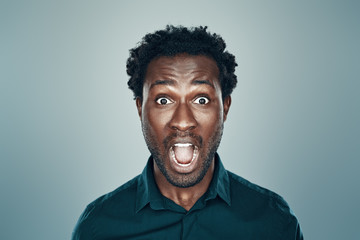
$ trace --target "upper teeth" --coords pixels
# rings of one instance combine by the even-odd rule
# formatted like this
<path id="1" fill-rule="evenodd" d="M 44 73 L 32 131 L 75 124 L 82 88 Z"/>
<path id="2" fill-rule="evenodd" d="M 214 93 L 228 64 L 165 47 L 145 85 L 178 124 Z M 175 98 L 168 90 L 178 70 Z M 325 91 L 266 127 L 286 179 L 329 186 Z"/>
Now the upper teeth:
<path id="1" fill-rule="evenodd" d="M 188 147 L 193 145 L 190 143 L 177 143 L 175 144 L 174 145 L 174 146 L 179 147 Z"/>

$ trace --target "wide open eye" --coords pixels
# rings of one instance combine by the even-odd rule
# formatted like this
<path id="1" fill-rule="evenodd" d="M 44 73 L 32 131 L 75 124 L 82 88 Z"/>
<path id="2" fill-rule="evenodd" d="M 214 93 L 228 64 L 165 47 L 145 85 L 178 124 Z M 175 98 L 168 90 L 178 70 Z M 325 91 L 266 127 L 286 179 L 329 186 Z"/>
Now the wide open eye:
<path id="1" fill-rule="evenodd" d="M 171 103 L 173 102 L 169 99 L 165 97 L 161 97 L 157 99 L 156 102 L 160 105 L 166 105 Z"/>
<path id="2" fill-rule="evenodd" d="M 210 100 L 206 97 L 199 97 L 195 99 L 194 102 L 194 103 L 198 104 L 203 105 L 207 104 L 209 101 Z"/>

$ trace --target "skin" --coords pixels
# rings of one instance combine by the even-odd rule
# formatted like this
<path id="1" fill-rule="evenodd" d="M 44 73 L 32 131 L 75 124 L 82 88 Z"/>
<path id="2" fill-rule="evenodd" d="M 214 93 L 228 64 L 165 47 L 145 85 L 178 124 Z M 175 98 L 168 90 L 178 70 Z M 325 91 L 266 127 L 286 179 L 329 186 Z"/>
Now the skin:
<path id="1" fill-rule="evenodd" d="M 231 103 L 231 96 L 222 99 L 221 88 L 219 81 L 219 72 L 216 62 L 211 58 L 201 55 L 196 56 L 185 54 L 180 54 L 173 57 L 158 57 L 149 63 L 145 77 L 143 89 L 143 99 L 137 98 L 136 103 L 146 143 L 154 159 L 154 176 L 159 189 L 162 194 L 187 210 L 189 210 L 206 191 L 210 184 L 214 171 L 215 166 L 214 155 L 220 142 L 223 130 L 223 125 L 228 113 Z M 197 159 L 187 168 L 182 168 L 175 164 L 169 153 L 171 146 L 178 142 L 185 143 L 189 142 L 198 148 Z"/>

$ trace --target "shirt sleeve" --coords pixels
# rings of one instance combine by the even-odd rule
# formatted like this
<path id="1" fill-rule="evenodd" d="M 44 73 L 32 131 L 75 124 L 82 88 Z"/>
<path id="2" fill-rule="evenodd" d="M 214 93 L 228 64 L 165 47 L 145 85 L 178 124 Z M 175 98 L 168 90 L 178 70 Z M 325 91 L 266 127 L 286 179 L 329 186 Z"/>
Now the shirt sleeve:
<path id="1" fill-rule="evenodd" d="M 72 240 L 89 240 L 94 239 L 93 237 L 93 233 L 91 223 L 91 218 L 90 214 L 93 208 L 89 205 L 84 211 L 80 217 L 76 225 L 72 234 Z"/>
<path id="2" fill-rule="evenodd" d="M 304 239 L 300 225 L 296 217 L 296 216 L 291 213 L 289 215 L 290 220 L 288 224 L 285 228 L 284 235 L 281 239 L 292 240 L 302 240 Z"/>
<path id="3" fill-rule="evenodd" d="M 280 211 L 282 217 L 281 218 L 282 220 L 280 221 L 282 226 L 280 232 L 280 236 L 276 239 L 293 240 L 302 240 L 304 239 L 301 228 L 299 222 L 297 218 L 286 202 L 282 198 L 278 198 L 277 206 Z"/>
<path id="4" fill-rule="evenodd" d="M 296 225 L 295 240 L 302 240 L 304 239 L 303 236 L 299 223 L 297 221 Z"/>

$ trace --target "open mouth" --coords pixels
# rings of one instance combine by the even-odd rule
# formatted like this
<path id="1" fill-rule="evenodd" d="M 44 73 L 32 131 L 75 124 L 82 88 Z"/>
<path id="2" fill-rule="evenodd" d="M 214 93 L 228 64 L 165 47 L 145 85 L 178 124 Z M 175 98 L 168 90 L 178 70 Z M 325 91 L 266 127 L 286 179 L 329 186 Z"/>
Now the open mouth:
<path id="1" fill-rule="evenodd" d="M 198 155 L 198 147 L 190 143 L 176 143 L 170 148 L 170 152 L 171 158 L 178 166 L 182 167 L 186 167 L 190 166 L 197 157 Z"/>

